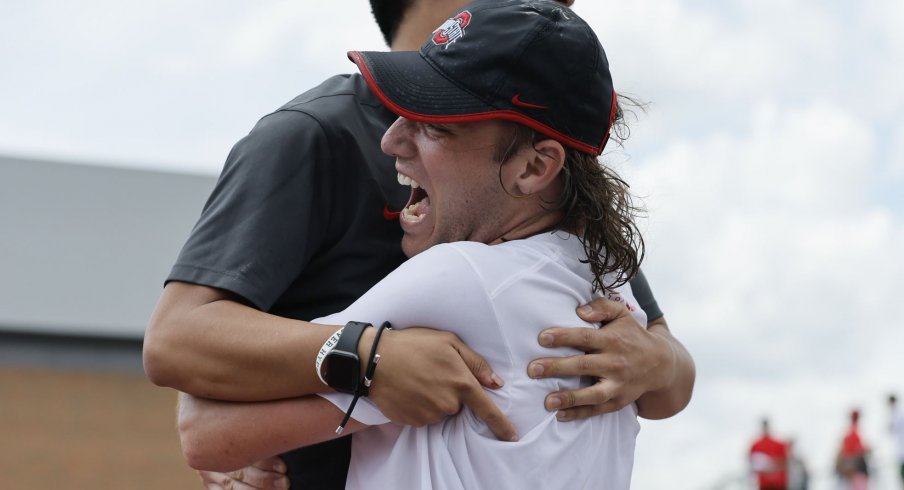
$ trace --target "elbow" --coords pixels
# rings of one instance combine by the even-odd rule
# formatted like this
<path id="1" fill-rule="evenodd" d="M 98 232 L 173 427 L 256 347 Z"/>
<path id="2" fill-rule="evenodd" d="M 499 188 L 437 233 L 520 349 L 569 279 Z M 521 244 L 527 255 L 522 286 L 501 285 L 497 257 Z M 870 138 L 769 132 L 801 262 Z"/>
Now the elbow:
<path id="1" fill-rule="evenodd" d="M 233 467 L 227 464 L 224 465 L 222 455 L 214 455 L 199 439 L 191 430 L 187 431 L 183 431 L 180 426 L 180 441 L 182 449 L 183 458 L 188 466 L 196 470 L 205 471 L 226 472 L 236 470 L 239 466 Z"/>
<path id="2" fill-rule="evenodd" d="M 144 371 L 149 380 L 156 385 L 188 391 L 186 383 L 190 382 L 191 364 L 191 349 L 193 337 L 196 333 L 196 327 L 193 315 L 197 308 L 211 302 L 210 296 L 203 295 L 209 291 L 198 286 L 175 282 L 168 283 L 148 323 L 145 333 L 142 352 Z"/>
<path id="3" fill-rule="evenodd" d="M 211 440 L 209 428 L 205 423 L 204 417 L 196 410 L 191 407 L 192 402 L 184 394 L 180 398 L 180 407 L 177 425 L 183 457 L 188 466 L 196 470 L 205 471 L 228 472 L 236 469 L 242 465 L 232 466 L 224 459 L 223 454 Z"/>
<path id="4" fill-rule="evenodd" d="M 198 442 L 196 435 L 191 431 L 193 430 L 180 420 L 179 427 L 179 433 L 180 441 L 183 457 L 189 467 L 201 471 L 217 471 L 213 466 L 208 454 L 204 450 L 204 446 Z"/>
<path id="5" fill-rule="evenodd" d="M 182 448 L 183 457 L 187 465 L 192 468 L 199 471 L 229 472 L 244 466 L 239 464 L 229 464 L 230 462 L 224 458 L 222 454 L 214 454 L 212 450 L 201 441 L 202 437 L 198 437 L 189 430 L 184 432 L 180 429 L 180 441 Z"/>
<path id="6" fill-rule="evenodd" d="M 252 461 L 245 461 L 229 450 L 225 450 L 217 444 L 211 444 L 208 437 L 191 429 L 183 430 L 180 423 L 180 441 L 183 457 L 188 466 L 199 471 L 208 471 L 224 473 L 231 472 L 252 464 Z"/>
<path id="7" fill-rule="evenodd" d="M 188 466 L 199 471 L 229 472 L 248 466 L 258 459 L 248 459 L 246 450 L 242 450 L 240 443 L 236 439 L 233 427 L 223 423 L 224 412 L 217 407 L 217 402 L 195 397 L 182 393 L 179 398 L 177 421 L 177 428 L 183 457 Z"/>
<path id="8" fill-rule="evenodd" d="M 165 364 L 163 361 L 161 350 L 158 346 L 149 342 L 149 338 L 146 336 L 144 341 L 142 353 L 142 359 L 144 372 L 147 378 L 154 384 L 158 386 L 169 386 L 167 373 L 164 368 Z"/>
<path id="9" fill-rule="evenodd" d="M 662 420 L 678 414 L 688 406 L 691 400 L 696 378 L 696 368 L 689 354 L 671 385 L 658 391 L 644 394 L 636 402 L 639 416 L 649 420 Z"/>
<path id="10" fill-rule="evenodd" d="M 686 396 L 682 395 L 674 396 L 654 401 L 641 399 L 637 400 L 636 404 L 639 417 L 649 420 L 663 420 L 675 416 L 686 408 L 690 401 L 690 392 Z"/>
<path id="11" fill-rule="evenodd" d="M 184 377 L 185 369 L 179 369 L 178 362 L 180 353 L 184 348 L 184 344 L 177 335 L 180 330 L 173 319 L 169 316 L 156 311 L 154 316 L 149 323 L 145 333 L 142 350 L 142 359 L 145 375 L 152 383 L 158 386 L 173 388 L 188 392 Z"/>

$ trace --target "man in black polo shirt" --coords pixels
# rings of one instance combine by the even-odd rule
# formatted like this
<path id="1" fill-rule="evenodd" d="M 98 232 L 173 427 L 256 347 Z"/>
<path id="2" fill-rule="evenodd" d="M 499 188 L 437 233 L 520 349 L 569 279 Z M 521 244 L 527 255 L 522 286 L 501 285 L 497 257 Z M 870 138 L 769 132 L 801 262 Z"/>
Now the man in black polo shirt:
<path id="1" fill-rule="evenodd" d="M 378 141 L 395 116 L 386 111 L 358 75 L 336 76 L 261 119 L 251 132 L 232 149 L 217 185 L 172 270 L 145 337 L 145 367 L 153 382 L 199 396 L 228 400 L 251 401 L 292 397 L 323 390 L 312 368 L 318 349 L 337 327 L 308 324 L 305 320 L 343 309 L 405 259 L 399 247 L 401 232 L 392 212 L 401 208 L 408 198 L 408 188 L 398 184 L 392 158 L 381 153 Z M 657 323 L 645 331 L 613 304 L 601 300 L 586 320 L 612 320 L 590 340 L 571 337 L 568 330 L 552 329 L 552 345 L 572 345 L 592 353 L 586 364 L 569 359 L 531 363 L 545 368 L 540 376 L 586 374 L 606 379 L 593 387 L 546 398 L 547 408 L 560 408 L 563 420 L 614 410 L 634 401 L 649 407 L 643 416 L 655 418 L 673 415 L 687 404 L 693 382 L 693 364 L 688 354 L 671 335 L 645 283 L 634 286 L 642 306 Z M 504 432 L 508 423 L 481 388 L 497 386 L 492 373 L 480 357 L 459 341 L 426 329 L 407 329 L 381 345 L 383 360 L 371 397 L 390 418 L 402 424 L 420 425 L 437 420 L 449 412 L 449 399 L 456 407 L 465 402 L 477 413 L 498 421 L 493 429 Z M 452 12 L 468 2 L 439 0 L 375 1 L 371 3 L 392 48 L 414 50 Z M 343 488 L 348 462 L 348 438 L 283 455 L 295 488 Z M 611 345 L 610 335 L 630 341 Z M 448 384 L 436 383 L 437 371 Z"/>

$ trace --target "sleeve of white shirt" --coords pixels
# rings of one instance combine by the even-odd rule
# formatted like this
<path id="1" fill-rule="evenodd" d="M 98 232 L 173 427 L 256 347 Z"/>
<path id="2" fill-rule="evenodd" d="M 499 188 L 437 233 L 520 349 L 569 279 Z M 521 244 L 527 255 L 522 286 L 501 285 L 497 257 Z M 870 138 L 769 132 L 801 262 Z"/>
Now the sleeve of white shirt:
<path id="1" fill-rule="evenodd" d="M 349 321 L 367 321 L 376 326 L 388 320 L 396 330 L 418 325 L 457 333 L 460 328 L 480 328 L 490 322 L 494 314 L 482 281 L 462 252 L 451 244 L 435 246 L 410 259 L 377 284 L 344 311 L 321 319 L 315 319 L 314 323 L 343 324 Z M 352 415 L 355 420 L 368 425 L 377 425 L 390 422 L 374 403 L 362 396 L 357 403 Z M 346 412 L 354 396 L 341 393 L 321 393 L 319 395 Z M 378 364 L 375 379 L 378 383 L 380 373 Z"/>

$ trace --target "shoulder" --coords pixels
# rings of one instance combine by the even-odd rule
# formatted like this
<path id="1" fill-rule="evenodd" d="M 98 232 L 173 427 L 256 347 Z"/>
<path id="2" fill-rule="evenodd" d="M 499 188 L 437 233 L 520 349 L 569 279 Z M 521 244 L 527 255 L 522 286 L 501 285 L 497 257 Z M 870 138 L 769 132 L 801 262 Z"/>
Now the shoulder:
<path id="1" fill-rule="evenodd" d="M 380 106 L 379 101 L 372 94 L 361 76 L 357 74 L 343 74 L 330 77 L 317 86 L 310 89 L 299 95 L 277 110 L 312 110 L 329 109 L 335 107 L 351 106 L 362 104 Z"/>
<path id="2" fill-rule="evenodd" d="M 252 134 L 264 131 L 275 136 L 309 131 L 313 129 L 322 130 L 327 126 L 339 122 L 343 118 L 337 117 L 354 110 L 357 105 L 355 85 L 349 75 L 337 75 L 326 80 L 319 85 L 301 94 L 274 111 L 262 117 L 255 126 Z"/>
<path id="3" fill-rule="evenodd" d="M 288 162 L 294 165 L 303 160 L 322 161 L 332 155 L 339 157 L 353 148 L 359 148 L 361 154 L 379 153 L 379 140 L 391 120 L 384 109 L 370 92 L 359 75 L 338 75 L 328 79 L 316 87 L 298 96 L 275 111 L 262 117 L 248 134 L 235 145 L 230 159 L 235 160 L 248 155 L 253 156 L 254 166 L 265 165 L 267 161 Z"/>
<path id="4" fill-rule="evenodd" d="M 431 252 L 427 257 L 451 273 L 462 274 L 464 270 L 487 291 L 490 296 L 495 296 L 518 282 L 520 278 L 532 275 L 551 264 L 558 264 L 564 251 L 554 244 L 541 238 L 532 237 L 524 240 L 515 240 L 493 245 L 469 241 L 453 242 L 433 247 L 426 252 Z"/>
<path id="5" fill-rule="evenodd" d="M 561 262 L 566 261 L 574 261 L 580 266 L 580 257 L 573 256 L 571 241 L 545 237 L 532 237 L 524 240 L 515 240 L 494 245 L 470 241 L 460 241 L 436 245 L 406 261 L 400 269 L 406 274 L 411 274 L 454 277 L 470 281 L 479 281 L 491 289 L 511 282 L 521 276 L 535 273 L 539 269 L 551 264 L 558 268 L 568 269 Z"/>
<path id="6" fill-rule="evenodd" d="M 447 243 L 435 245 L 424 251 L 408 259 L 399 269 L 404 269 L 406 273 L 428 274 L 440 272 L 445 273 L 453 271 L 468 274 L 474 271 L 470 258 L 473 254 L 470 246 L 459 246 L 463 243 L 473 243 L 478 246 L 487 247 L 487 245 L 470 242 L 459 242 L 455 243 Z"/>
<path id="7" fill-rule="evenodd" d="M 345 129 L 355 132 L 368 129 L 374 125 L 360 126 L 360 121 L 369 122 L 373 120 L 382 132 L 395 117 L 386 110 L 369 89 L 361 76 L 357 74 L 350 75 L 336 75 L 326 80 L 319 85 L 301 94 L 266 117 L 303 115 L 315 121 L 326 130 L 334 129 L 338 130 Z"/>
<path id="8" fill-rule="evenodd" d="M 475 261 L 474 251 L 490 247 L 482 244 L 470 244 L 474 242 L 456 242 L 436 245 L 410 258 L 388 276 L 384 281 L 403 285 L 410 296 L 424 299 L 447 294 L 476 294 L 483 295 L 487 290 L 480 260 Z"/>

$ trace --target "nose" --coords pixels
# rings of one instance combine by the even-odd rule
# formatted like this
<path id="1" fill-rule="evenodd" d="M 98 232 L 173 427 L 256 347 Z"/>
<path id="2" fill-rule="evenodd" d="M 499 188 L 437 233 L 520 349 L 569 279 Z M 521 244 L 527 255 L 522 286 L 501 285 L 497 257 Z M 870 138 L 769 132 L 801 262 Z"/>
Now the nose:
<path id="1" fill-rule="evenodd" d="M 403 117 L 399 117 L 386 131 L 381 141 L 381 149 L 385 154 L 399 158 L 408 158 L 412 156 L 414 152 L 414 146 L 412 140 L 412 134 L 413 122 Z"/>

